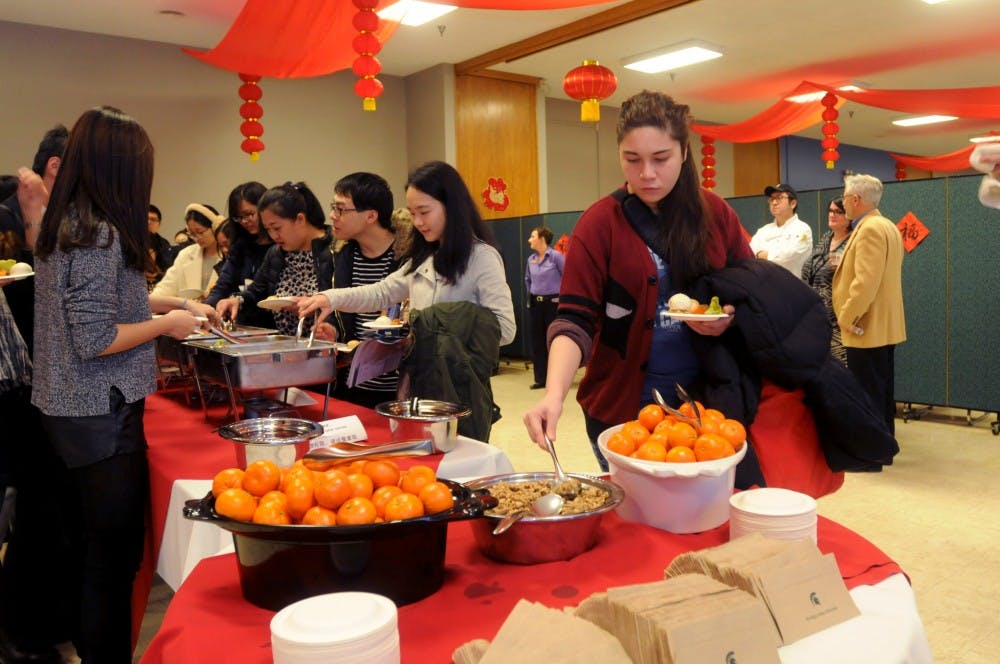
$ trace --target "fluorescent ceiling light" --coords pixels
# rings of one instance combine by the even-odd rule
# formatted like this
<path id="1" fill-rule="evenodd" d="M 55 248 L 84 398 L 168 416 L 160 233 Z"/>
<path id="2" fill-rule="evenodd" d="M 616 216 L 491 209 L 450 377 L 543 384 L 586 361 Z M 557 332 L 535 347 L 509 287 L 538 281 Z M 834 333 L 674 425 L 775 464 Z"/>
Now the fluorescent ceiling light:
<path id="1" fill-rule="evenodd" d="M 456 6 L 424 2 L 417 0 L 401 0 L 378 12 L 379 17 L 388 20 L 395 21 L 408 26 L 419 26 L 457 9 Z"/>
<path id="2" fill-rule="evenodd" d="M 892 121 L 892 124 L 905 127 L 910 127 L 951 121 L 958 118 L 954 116 L 934 115 L 927 115 L 900 119 Z"/>
<path id="3" fill-rule="evenodd" d="M 686 66 L 717 58 L 723 55 L 723 48 L 698 40 L 691 40 L 627 58 L 622 61 L 623 67 L 637 71 L 650 74 L 673 70 Z"/>
<path id="4" fill-rule="evenodd" d="M 968 140 L 972 143 L 981 143 L 996 142 L 1000 142 L 1000 133 L 993 133 L 988 135 L 973 137 Z"/>
<path id="5" fill-rule="evenodd" d="M 786 101 L 797 103 L 806 103 L 821 100 L 826 94 L 826 90 L 809 93 L 806 93 L 785 98 Z M 856 84 L 849 84 L 835 88 L 838 90 L 854 92 L 863 90 L 865 86 L 863 86 Z"/>
<path id="6" fill-rule="evenodd" d="M 948 0 L 923 0 L 925 3 L 930 5 L 937 4 L 947 1 Z"/>

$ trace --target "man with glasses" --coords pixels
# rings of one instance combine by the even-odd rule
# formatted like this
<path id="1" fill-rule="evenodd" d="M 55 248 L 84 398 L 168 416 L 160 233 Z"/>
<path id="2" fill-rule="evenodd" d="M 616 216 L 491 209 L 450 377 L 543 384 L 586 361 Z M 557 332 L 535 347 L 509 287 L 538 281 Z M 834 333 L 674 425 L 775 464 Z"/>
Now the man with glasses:
<path id="1" fill-rule="evenodd" d="M 380 281 L 399 267 L 399 260 L 394 251 L 395 235 L 392 228 L 393 197 L 389 184 L 381 177 L 373 173 L 357 172 L 343 177 L 335 184 L 330 216 L 335 240 L 333 288 L 342 288 L 366 285 Z M 338 398 L 370 407 L 385 401 L 395 400 L 398 381 L 398 371 L 388 372 L 351 388 L 346 387 L 349 366 L 339 373 L 335 394 Z M 375 333 L 364 325 L 375 321 L 383 312 L 376 311 L 365 313 L 335 312 L 330 321 L 336 329 L 337 341 L 346 342 L 368 338 Z"/>
<path id="2" fill-rule="evenodd" d="M 157 206 L 150 204 L 148 212 L 148 227 L 150 235 L 150 245 L 149 250 L 152 262 L 146 273 L 148 287 L 152 289 L 173 263 L 173 254 L 169 241 L 158 233 L 162 219 L 161 211 Z"/>
<path id="3" fill-rule="evenodd" d="M 761 227 L 754 235 L 750 242 L 751 248 L 757 258 L 771 261 L 784 267 L 801 279 L 802 269 L 812 250 L 813 241 L 811 227 L 797 217 L 797 194 L 789 184 L 781 184 L 766 187 L 764 193 L 768 200 L 770 211 L 774 218 L 772 222 Z"/>
<path id="4" fill-rule="evenodd" d="M 884 186 L 876 177 L 861 174 L 846 176 L 843 203 L 852 230 L 840 263 L 833 277 L 833 305 L 846 353 L 848 367 L 868 394 L 875 412 L 883 415 L 890 432 L 894 432 L 895 403 L 894 398 L 894 346 L 906 339 L 901 277 L 903 247 L 900 231 L 877 210 Z"/>

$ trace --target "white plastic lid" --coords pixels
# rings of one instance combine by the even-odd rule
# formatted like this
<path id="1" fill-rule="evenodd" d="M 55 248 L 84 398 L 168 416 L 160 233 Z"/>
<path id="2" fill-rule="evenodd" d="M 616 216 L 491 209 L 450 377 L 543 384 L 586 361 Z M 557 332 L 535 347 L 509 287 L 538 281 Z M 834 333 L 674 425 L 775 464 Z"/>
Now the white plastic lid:
<path id="1" fill-rule="evenodd" d="M 750 514 L 774 516 L 788 516 L 804 514 L 817 511 L 817 504 L 814 498 L 802 493 L 782 488 L 762 488 L 743 491 L 735 494 L 730 499 L 730 505 L 737 510 Z"/>
<path id="2" fill-rule="evenodd" d="M 284 608 L 273 617 L 270 625 L 272 637 L 285 642 L 313 646 L 345 644 L 361 641 L 378 642 L 397 629 L 397 610 L 395 604 L 385 596 L 362 592 L 342 592 L 320 595 L 298 601 Z"/>

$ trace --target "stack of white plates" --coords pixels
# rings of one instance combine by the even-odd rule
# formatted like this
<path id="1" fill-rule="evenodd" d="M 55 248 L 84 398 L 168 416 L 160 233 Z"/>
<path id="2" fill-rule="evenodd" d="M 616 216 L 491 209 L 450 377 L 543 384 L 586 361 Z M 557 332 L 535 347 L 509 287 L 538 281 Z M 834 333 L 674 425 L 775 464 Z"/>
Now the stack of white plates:
<path id="1" fill-rule="evenodd" d="M 289 605 L 276 614 L 270 623 L 273 660 L 276 664 L 303 664 L 336 662 L 340 664 L 400 664 L 400 652 L 396 607 L 392 601 L 380 595 L 361 592 L 343 592 L 314 596 Z"/>
<path id="2" fill-rule="evenodd" d="M 762 488 L 743 491 L 735 494 L 730 499 L 730 540 L 734 539 L 750 533 L 760 533 L 769 538 L 794 541 L 809 538 L 816 542 L 817 504 L 812 497 L 799 492 L 778 488 Z"/>

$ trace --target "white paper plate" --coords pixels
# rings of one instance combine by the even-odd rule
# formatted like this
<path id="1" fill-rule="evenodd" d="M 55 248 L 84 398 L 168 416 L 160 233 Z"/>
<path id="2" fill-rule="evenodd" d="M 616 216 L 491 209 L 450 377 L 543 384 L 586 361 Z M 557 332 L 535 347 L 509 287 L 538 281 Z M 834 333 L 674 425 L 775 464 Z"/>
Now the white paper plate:
<path id="1" fill-rule="evenodd" d="M 817 507 L 816 500 L 805 494 L 787 489 L 770 487 L 743 491 L 733 495 L 730 500 L 731 507 L 748 515 L 772 516 L 781 516 L 785 517 L 811 514 L 815 514 Z"/>
<path id="2" fill-rule="evenodd" d="M 668 310 L 667 314 L 672 320 L 689 321 L 713 321 L 725 319 L 729 317 L 729 314 L 703 314 L 676 312 L 669 312 Z"/>
<path id="3" fill-rule="evenodd" d="M 362 325 L 367 328 L 377 330 L 389 330 L 402 328 L 404 325 L 400 323 L 380 324 L 373 321 L 362 323 Z"/>
<path id="4" fill-rule="evenodd" d="M 0 283 L 10 282 L 14 281 L 18 281 L 29 277 L 33 277 L 35 275 L 34 271 L 26 274 L 12 275 L 0 276 Z"/>
<path id="5" fill-rule="evenodd" d="M 295 300 L 290 298 L 276 297 L 269 297 L 257 303 L 258 307 L 269 310 L 281 310 L 295 305 Z"/>

